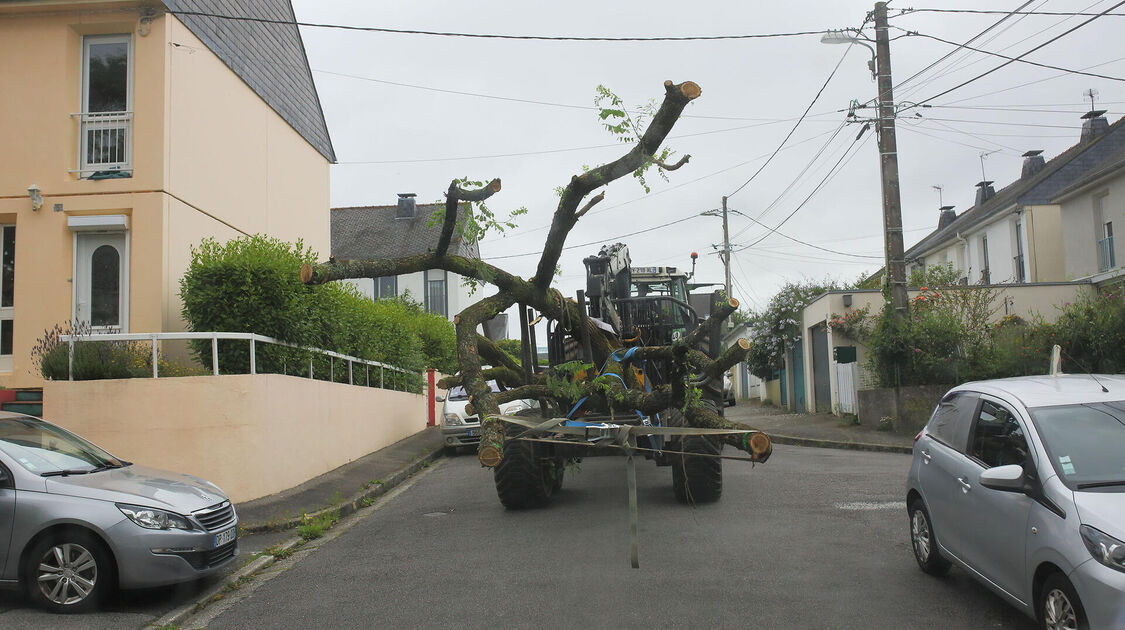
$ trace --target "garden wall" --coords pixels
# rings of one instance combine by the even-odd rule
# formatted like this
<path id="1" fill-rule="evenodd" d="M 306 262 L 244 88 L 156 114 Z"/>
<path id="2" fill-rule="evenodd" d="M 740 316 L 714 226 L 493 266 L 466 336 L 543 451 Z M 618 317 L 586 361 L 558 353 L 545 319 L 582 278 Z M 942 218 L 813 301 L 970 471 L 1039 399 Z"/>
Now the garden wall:
<path id="1" fill-rule="evenodd" d="M 876 427 L 882 417 L 894 418 L 894 432 L 913 436 L 924 427 L 937 404 L 951 387 L 950 385 L 927 385 L 861 390 L 857 392 L 858 406 L 858 416 L 862 424 Z"/>
<path id="2" fill-rule="evenodd" d="M 122 458 L 138 464 L 196 475 L 219 485 L 234 502 L 243 502 L 287 489 L 425 429 L 427 412 L 425 395 L 270 374 L 143 379 L 123 379 L 70 382 L 47 381 L 44 390 L 44 416 Z"/>

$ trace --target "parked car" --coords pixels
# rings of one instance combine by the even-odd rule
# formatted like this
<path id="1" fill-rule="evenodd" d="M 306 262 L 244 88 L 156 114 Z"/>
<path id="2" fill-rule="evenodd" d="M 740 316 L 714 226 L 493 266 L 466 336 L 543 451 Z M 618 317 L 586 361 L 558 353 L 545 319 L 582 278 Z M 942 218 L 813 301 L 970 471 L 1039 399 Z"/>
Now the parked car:
<path id="1" fill-rule="evenodd" d="M 921 570 L 941 576 L 956 564 L 1046 628 L 1125 628 L 1125 405 L 1125 376 L 1065 375 L 1006 379 L 968 383 L 948 391 L 915 441 L 907 491 L 911 543 Z"/>
<path id="2" fill-rule="evenodd" d="M 467 413 L 468 395 L 462 386 L 454 386 L 449 392 L 443 403 L 441 427 L 446 455 L 454 455 L 461 449 L 478 445 L 480 440 L 480 419 L 476 413 Z M 522 399 L 506 403 L 500 406 L 501 412 L 508 415 L 514 415 L 522 411 L 538 408 L 538 402 Z M 494 393 L 498 393 L 504 390 L 493 379 L 487 382 Z"/>
<path id="3" fill-rule="evenodd" d="M 0 586 L 22 588 L 33 601 L 54 612 L 77 612 L 87 610 L 114 588 L 143 588 L 190 581 L 215 572 L 238 556 L 237 517 L 230 501 L 215 484 L 194 477 L 137 466 L 116 457 L 67 430 L 31 416 L 0 411 Z"/>
<path id="4" fill-rule="evenodd" d="M 728 374 L 724 373 L 723 380 L 723 397 L 725 406 L 736 406 L 736 400 L 731 380 Z"/>

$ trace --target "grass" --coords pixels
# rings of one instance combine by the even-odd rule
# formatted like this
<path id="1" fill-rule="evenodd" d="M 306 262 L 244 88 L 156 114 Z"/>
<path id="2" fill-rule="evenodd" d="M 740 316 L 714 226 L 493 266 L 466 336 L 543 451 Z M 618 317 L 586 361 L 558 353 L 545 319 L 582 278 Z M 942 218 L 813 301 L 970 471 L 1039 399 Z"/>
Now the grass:
<path id="1" fill-rule="evenodd" d="M 361 507 L 369 507 L 374 503 L 375 499 L 371 497 L 364 497 L 360 499 L 359 503 Z"/>
<path id="2" fill-rule="evenodd" d="M 295 553 L 295 548 L 292 547 L 288 548 L 282 548 L 275 546 L 266 549 L 264 553 L 272 556 L 278 560 L 283 560 L 291 556 Z"/>
<path id="3" fill-rule="evenodd" d="M 299 536 L 306 541 L 314 540 L 323 536 L 325 531 L 331 528 L 338 520 L 338 510 L 327 510 L 316 516 L 310 518 L 307 514 L 303 519 L 304 523 L 296 528 Z"/>

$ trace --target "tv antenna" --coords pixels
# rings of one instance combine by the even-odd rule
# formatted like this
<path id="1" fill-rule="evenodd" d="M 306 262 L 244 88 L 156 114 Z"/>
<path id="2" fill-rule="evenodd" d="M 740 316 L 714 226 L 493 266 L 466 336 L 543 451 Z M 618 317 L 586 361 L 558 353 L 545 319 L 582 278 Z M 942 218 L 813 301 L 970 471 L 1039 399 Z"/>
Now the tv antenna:
<path id="1" fill-rule="evenodd" d="M 1095 99 L 1099 92 L 1095 88 L 1091 88 L 1083 92 L 1083 96 L 1089 98 L 1091 103 L 1091 111 L 1094 111 L 1095 107 Z"/>
<path id="2" fill-rule="evenodd" d="M 943 207 L 944 205 L 942 197 L 943 186 L 939 185 L 932 185 L 931 188 L 937 191 L 939 196 L 939 207 Z"/>
<path id="3" fill-rule="evenodd" d="M 981 164 L 982 174 L 982 181 L 986 181 L 987 177 L 985 173 L 984 160 L 989 156 L 1000 151 L 999 149 L 988 152 L 980 152 L 979 156 Z"/>

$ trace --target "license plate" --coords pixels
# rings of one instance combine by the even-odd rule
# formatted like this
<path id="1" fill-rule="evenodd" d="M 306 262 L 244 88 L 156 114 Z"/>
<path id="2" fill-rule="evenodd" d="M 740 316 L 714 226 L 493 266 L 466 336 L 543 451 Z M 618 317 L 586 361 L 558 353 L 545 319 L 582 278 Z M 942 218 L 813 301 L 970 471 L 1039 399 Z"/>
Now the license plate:
<path id="1" fill-rule="evenodd" d="M 215 535 L 215 542 L 214 547 L 219 547 L 232 542 L 236 540 L 237 533 L 235 528 L 231 528 Z"/>
<path id="2" fill-rule="evenodd" d="M 468 430 L 467 435 L 469 437 L 473 437 L 477 435 L 477 431 L 475 430 Z"/>

